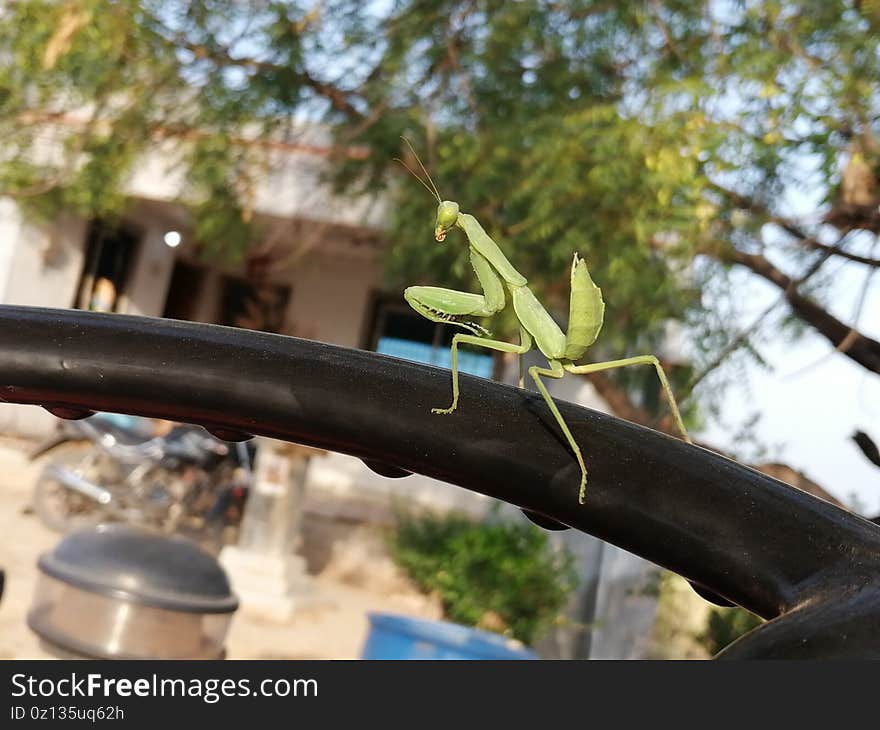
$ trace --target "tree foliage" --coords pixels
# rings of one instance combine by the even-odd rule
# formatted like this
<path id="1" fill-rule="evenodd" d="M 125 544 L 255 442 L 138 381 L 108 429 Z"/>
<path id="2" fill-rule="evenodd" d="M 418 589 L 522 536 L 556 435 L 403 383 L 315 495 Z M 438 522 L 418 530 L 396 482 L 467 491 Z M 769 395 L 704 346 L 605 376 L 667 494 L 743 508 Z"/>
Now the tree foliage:
<path id="1" fill-rule="evenodd" d="M 25 0 L 6 4 L 0 14 L 0 134 L 5 141 L 0 156 L 0 192 L 19 198 L 37 212 L 49 215 L 65 207 L 87 215 L 113 215 L 125 208 L 125 184 L 149 148 L 164 142 L 169 174 L 177 172 L 187 179 L 182 201 L 193 209 L 197 235 L 220 253 L 235 254 L 252 242 L 251 226 L 254 180 L 266 170 L 267 151 L 261 142 L 290 136 L 296 114 L 304 113 L 325 90 L 304 71 L 307 54 L 318 52 L 307 42 L 313 18 L 295 3 L 190 2 L 123 0 L 108 3 L 97 0 Z"/>
<path id="2" fill-rule="evenodd" d="M 592 0 L 399 0 L 369 3 L 341 0 L 237 3 L 233 0 L 167 1 L 23 0 L 6 4 L 0 16 L 0 188 L 47 214 L 63 205 L 91 215 L 112 213 L 124 207 L 124 182 L 145 149 L 159 141 L 174 142 L 199 234 L 218 251 L 240 251 L 257 237 L 250 223 L 254 182 L 266 167 L 261 140 L 289 139 L 301 120 L 319 120 L 333 128 L 338 149 L 367 149 L 366 157 L 340 154 L 333 167 L 336 184 L 346 189 L 382 189 L 394 197 L 389 223 L 389 282 L 474 286 L 461 238 L 437 247 L 430 238 L 435 202 L 392 159 L 406 155 L 402 134 L 418 149 L 442 193 L 478 217 L 549 303 L 563 313 L 571 251 L 584 255 L 609 302 L 607 327 L 598 346 L 617 356 L 655 348 L 672 320 L 686 321 L 697 331 L 697 366 L 712 364 L 720 353 L 756 346 L 760 329 L 741 333 L 735 324 L 742 273 L 775 286 L 789 320 L 810 328 L 867 370 L 880 373 L 880 346 L 827 301 L 836 263 L 871 271 L 879 265 L 873 243 L 880 228 L 878 49 L 880 11 L 876 2 L 848 0 L 649 0 L 632 4 Z M 62 145 L 49 160 L 33 146 L 49 129 Z"/>
<path id="3" fill-rule="evenodd" d="M 406 91 L 387 97 L 383 116 L 351 138 L 344 127 L 339 138 L 365 143 L 377 152 L 370 161 L 383 169 L 400 133 L 415 136 L 443 193 L 459 200 L 502 240 L 511 257 L 558 306 L 565 295 L 565 260 L 572 250 L 581 250 L 609 297 L 608 325 L 599 344 L 616 353 L 655 347 L 669 319 L 685 319 L 695 326 L 709 366 L 719 353 L 753 346 L 756 333 L 738 331 L 737 300 L 745 272 L 775 286 L 791 322 L 810 327 L 863 367 L 880 373 L 880 344 L 851 327 L 850 316 L 826 304 L 831 264 L 856 262 L 869 272 L 879 264 L 872 253 L 878 228 L 878 69 L 876 8 L 844 2 L 551 2 L 403 3 L 394 20 L 407 30 L 388 44 L 365 89 L 374 95 L 377 84 Z M 462 284 L 470 277 L 462 245 L 449 250 L 411 243 L 414 220 L 431 221 L 430 201 L 418 185 L 402 185 L 394 229 L 397 247 L 392 271 Z M 348 165 L 349 180 L 362 172 Z M 378 172 L 360 179 L 379 180 Z"/>
<path id="4" fill-rule="evenodd" d="M 705 627 L 697 638 L 709 654 L 713 656 L 745 634 L 763 624 L 761 618 L 740 607 L 721 608 L 713 606 L 708 613 Z"/>

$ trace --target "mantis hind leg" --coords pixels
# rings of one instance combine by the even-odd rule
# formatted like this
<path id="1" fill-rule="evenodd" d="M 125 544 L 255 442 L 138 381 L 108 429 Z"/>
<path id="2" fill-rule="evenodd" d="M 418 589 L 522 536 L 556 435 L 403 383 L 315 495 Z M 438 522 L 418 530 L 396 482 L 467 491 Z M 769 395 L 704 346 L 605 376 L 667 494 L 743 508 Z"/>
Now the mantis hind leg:
<path id="1" fill-rule="evenodd" d="M 558 409 L 552 397 L 547 390 L 540 377 L 542 375 L 560 380 L 566 374 L 560 361 L 549 360 L 550 368 L 530 367 L 528 371 L 530 375 L 535 382 L 574 453 L 581 470 L 581 477 L 579 489 L 579 503 L 583 504 L 585 500 L 585 492 L 587 480 L 587 471 L 581 451 L 574 438 L 569 428 Z"/>
<path id="2" fill-rule="evenodd" d="M 464 343 L 498 351 L 522 355 L 529 351 L 532 345 L 531 336 L 521 327 L 520 334 L 520 344 L 516 345 L 502 341 L 490 340 L 472 335 L 458 334 L 454 336 L 451 349 L 451 364 L 453 399 L 451 405 L 447 408 L 433 408 L 431 413 L 444 414 L 451 414 L 457 407 L 459 396 L 458 369 L 457 361 L 458 345 Z"/>
<path id="3" fill-rule="evenodd" d="M 652 355 L 643 355 L 624 359 L 576 366 L 571 364 L 564 365 L 565 370 L 574 374 L 584 374 L 634 365 L 640 365 L 649 364 L 654 366 L 662 386 L 676 424 L 686 442 L 693 443 L 683 422 L 675 399 L 665 373 L 658 359 Z"/>

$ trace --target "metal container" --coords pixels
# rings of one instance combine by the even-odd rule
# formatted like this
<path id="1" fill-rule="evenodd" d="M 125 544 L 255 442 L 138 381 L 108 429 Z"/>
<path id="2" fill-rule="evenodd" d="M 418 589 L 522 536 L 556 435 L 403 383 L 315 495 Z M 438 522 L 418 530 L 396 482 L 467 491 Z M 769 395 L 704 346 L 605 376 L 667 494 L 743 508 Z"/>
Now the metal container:
<path id="1" fill-rule="evenodd" d="M 27 617 L 29 627 L 47 642 L 65 651 L 84 656 L 107 658 L 213 659 L 225 656 L 224 643 L 238 600 L 231 592 L 227 576 L 215 558 L 190 541 L 123 524 L 94 527 L 67 535 L 52 551 L 39 557 L 40 574 L 32 607 Z"/>

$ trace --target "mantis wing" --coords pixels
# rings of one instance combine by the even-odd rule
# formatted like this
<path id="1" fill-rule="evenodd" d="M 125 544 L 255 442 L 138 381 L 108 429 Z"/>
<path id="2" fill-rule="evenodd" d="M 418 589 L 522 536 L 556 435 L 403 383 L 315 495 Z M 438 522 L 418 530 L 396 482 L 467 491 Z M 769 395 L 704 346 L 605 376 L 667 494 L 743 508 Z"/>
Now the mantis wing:
<path id="1" fill-rule="evenodd" d="M 565 359 L 572 361 L 580 360 L 587 348 L 596 340 L 602 327 L 605 307 L 600 288 L 593 282 L 585 262 L 575 252 L 572 265 L 571 276 L 570 312 L 566 340 Z"/>

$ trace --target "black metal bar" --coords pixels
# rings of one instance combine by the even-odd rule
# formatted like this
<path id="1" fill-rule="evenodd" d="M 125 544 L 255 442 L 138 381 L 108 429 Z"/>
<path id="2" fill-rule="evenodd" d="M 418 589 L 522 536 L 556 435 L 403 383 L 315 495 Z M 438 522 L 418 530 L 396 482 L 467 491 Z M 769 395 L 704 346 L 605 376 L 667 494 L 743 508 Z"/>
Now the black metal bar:
<path id="1" fill-rule="evenodd" d="M 738 643 L 747 656 L 751 640 L 757 654 L 794 652 L 802 645 L 802 622 L 815 615 L 843 620 L 836 613 L 815 609 L 855 601 L 858 631 L 848 624 L 851 652 L 858 636 L 858 655 L 880 656 L 880 528 L 852 514 L 713 453 L 618 419 L 564 402 L 559 406 L 584 452 L 590 473 L 586 505 L 577 504 L 578 467 L 543 400 L 537 394 L 463 375 L 460 408 L 450 416 L 432 415 L 430 407 L 449 404 L 449 372 L 363 351 L 293 338 L 219 326 L 76 311 L 2 306 L 0 310 L 0 398 L 9 402 L 37 404 L 74 414 L 89 408 L 196 422 L 228 436 L 258 434 L 299 442 L 357 456 L 376 466 L 420 473 L 499 498 L 545 517 L 598 536 L 683 575 L 704 588 L 767 618 L 783 617 L 754 633 L 771 637 L 772 652 L 750 636 Z"/>

